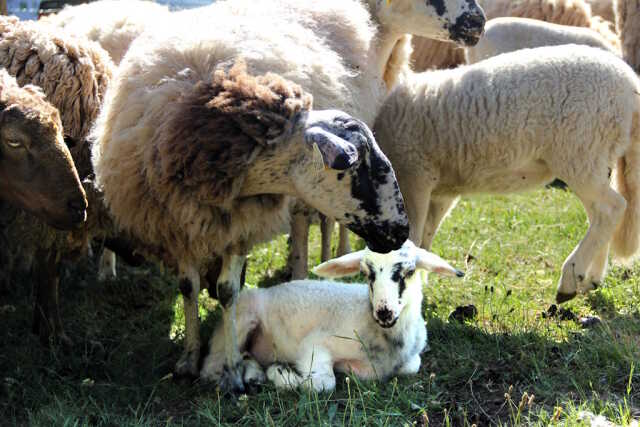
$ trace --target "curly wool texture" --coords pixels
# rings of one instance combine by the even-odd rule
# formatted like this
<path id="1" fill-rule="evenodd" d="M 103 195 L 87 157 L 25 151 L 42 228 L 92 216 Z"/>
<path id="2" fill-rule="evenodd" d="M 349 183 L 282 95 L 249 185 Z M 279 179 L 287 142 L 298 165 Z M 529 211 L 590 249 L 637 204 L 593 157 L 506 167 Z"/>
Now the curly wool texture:
<path id="1" fill-rule="evenodd" d="M 171 191 L 186 191 L 202 202 L 229 206 L 240 190 L 248 169 L 260 150 L 279 137 L 291 131 L 296 115 L 311 108 L 312 97 L 296 85 L 273 73 L 255 77 L 247 74 L 246 64 L 240 61 L 227 72 L 218 69 L 214 72 L 210 83 L 198 82 L 191 92 L 185 94 L 177 101 L 166 125 L 160 126 L 155 137 L 154 152 L 150 162 L 145 166 L 147 170 L 153 170 L 154 179 L 150 184 L 156 193 L 165 191 L 165 187 Z"/>
<path id="2" fill-rule="evenodd" d="M 611 29 L 609 24 L 602 18 L 592 15 L 591 8 L 585 0 L 479 0 L 488 20 L 499 17 L 517 17 L 535 19 L 557 24 L 590 28 L 599 33 L 615 50 L 620 51 L 620 41 L 616 33 Z M 456 52 L 456 47 L 448 43 L 426 40 L 414 40 L 414 51 L 412 55 L 413 70 L 417 72 L 433 69 L 454 68 L 464 63 L 464 52 Z"/>
<path id="3" fill-rule="evenodd" d="M 10 74 L 15 76 L 20 85 L 33 84 L 42 88 L 50 102 L 58 108 L 60 112 L 65 134 L 78 141 L 84 140 L 97 116 L 110 80 L 112 76 L 113 64 L 104 51 L 96 43 L 65 35 L 34 22 L 22 21 L 9 17 L 0 17 L 0 66 L 6 68 Z"/>
<path id="4" fill-rule="evenodd" d="M 132 0 L 104 0 L 72 6 L 68 5 L 58 13 L 44 17 L 40 21 L 63 29 L 70 34 L 85 37 L 100 44 L 108 53 L 115 64 L 119 64 L 135 38 L 142 34 L 149 25 L 157 25 L 170 17 L 170 13 L 167 7 L 150 1 Z"/>
<path id="5" fill-rule="evenodd" d="M 615 0 L 616 16 L 616 25 L 620 37 L 622 49 L 622 53 L 624 60 L 632 66 L 636 73 L 640 73 L 640 0 Z"/>

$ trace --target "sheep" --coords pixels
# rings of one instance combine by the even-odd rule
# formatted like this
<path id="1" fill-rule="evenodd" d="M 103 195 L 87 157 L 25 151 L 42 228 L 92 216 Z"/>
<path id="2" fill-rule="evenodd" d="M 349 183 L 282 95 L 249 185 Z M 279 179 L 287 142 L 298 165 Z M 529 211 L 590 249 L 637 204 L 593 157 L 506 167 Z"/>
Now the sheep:
<path id="1" fill-rule="evenodd" d="M 68 5 L 58 13 L 44 17 L 40 21 L 62 29 L 72 35 L 82 36 L 99 43 L 107 52 L 116 65 L 120 63 L 132 41 L 142 33 L 149 25 L 159 25 L 170 18 L 170 13 L 167 7 L 150 1 L 134 0 L 101 0 L 96 2 L 74 5 Z"/>
<path id="2" fill-rule="evenodd" d="M 392 88 L 409 69 L 409 58 L 411 53 L 410 38 L 406 33 L 423 35 L 432 38 L 452 40 L 461 45 L 471 45 L 477 42 L 478 34 L 471 31 L 465 36 L 458 36 L 450 34 L 440 35 L 432 31 L 433 24 L 415 25 L 420 20 L 425 19 L 424 14 L 434 14 L 431 10 L 424 11 L 424 2 L 394 1 L 391 7 L 384 7 L 371 0 L 367 2 L 370 15 L 380 30 L 377 36 L 378 40 L 373 53 L 379 59 L 374 64 L 384 76 L 387 90 Z M 294 207 L 290 229 L 290 252 L 287 264 L 287 268 L 293 279 L 305 278 L 308 274 L 308 230 L 312 211 L 299 203 Z M 322 240 L 322 260 L 326 261 L 331 255 L 331 235 L 335 222 L 330 218 L 325 218 L 321 220 Z M 348 232 L 344 226 L 340 226 L 340 238 L 337 250 L 338 255 L 350 252 Z M 474 3 L 469 17 L 476 28 L 481 28 L 485 22 L 482 13 Z M 450 11 L 460 7 L 454 2 L 425 2 Z M 363 116 L 366 123 L 371 124 L 367 118 Z M 394 49 L 389 52 L 390 46 Z"/>
<path id="3" fill-rule="evenodd" d="M 488 20 L 500 17 L 515 17 L 535 19 L 556 24 L 590 28 L 598 33 L 616 50 L 620 50 L 620 42 L 618 36 L 602 18 L 592 15 L 590 5 L 584 0 L 479 0 Z M 420 72 L 430 69 L 451 68 L 464 64 L 464 52 L 460 49 L 449 43 L 425 40 L 414 37 L 413 44 L 414 49 L 412 55 L 413 71 Z"/>
<path id="4" fill-rule="evenodd" d="M 309 280 L 294 281 L 269 288 L 244 290 L 240 293 L 237 305 L 238 343 L 243 353 L 244 377 L 245 383 L 265 381 L 262 368 L 267 367 L 266 376 L 279 388 L 307 387 L 319 392 L 334 390 L 336 382 L 334 371 L 349 373 L 366 380 L 379 378 L 385 381 L 396 375 L 417 374 L 421 363 L 420 354 L 427 346 L 427 333 L 422 313 L 422 270 L 460 277 L 464 275 L 436 255 L 415 246 L 408 240 L 400 249 L 386 254 L 379 254 L 366 249 L 327 262 L 316 267 L 313 272 L 322 277 L 343 277 L 363 272 L 369 284 L 348 284 L 329 281 Z M 222 327 L 218 327 L 211 338 L 210 351 L 204 362 L 202 379 L 215 382 L 223 375 L 224 333 Z M 291 364 L 295 369 L 286 368 L 282 363 Z"/>
<path id="5" fill-rule="evenodd" d="M 21 88 L 13 77 L 0 68 L 0 199 L 7 203 L 29 212 L 48 224 L 59 229 L 72 229 L 84 222 L 86 218 L 87 200 L 70 153 L 63 140 L 59 111 L 47 101 L 39 88 L 29 85 Z"/>
<path id="6" fill-rule="evenodd" d="M 488 21 L 485 27 L 485 33 L 477 45 L 466 48 L 466 62 L 472 64 L 490 57 L 524 48 L 529 48 L 567 44 L 575 44 L 586 45 L 603 49 L 619 55 L 599 34 L 588 28 L 568 26 L 553 24 L 542 21 L 524 18 L 496 18 Z"/>
<path id="7" fill-rule="evenodd" d="M 616 26 L 620 37 L 622 48 L 622 55 L 625 61 L 638 73 L 640 73 L 640 46 L 639 39 L 637 35 L 640 28 L 640 2 L 637 0 L 616 0 L 615 4 L 616 20 Z"/>
<path id="8" fill-rule="evenodd" d="M 372 250 L 384 252 L 398 248 L 408 235 L 408 222 L 392 169 L 364 123 L 372 121 L 386 89 L 382 70 L 404 33 L 390 32 L 379 38 L 367 7 L 358 0 L 331 0 L 320 2 L 289 0 L 260 1 L 221 1 L 198 10 L 181 12 L 173 21 L 172 33 L 148 31 L 134 41 L 120 67 L 96 126 L 93 158 L 97 181 L 104 192 L 107 205 L 120 227 L 142 242 L 166 250 L 178 269 L 185 310 L 185 351 L 176 366 L 176 373 L 197 375 L 200 349 L 197 301 L 202 273 L 216 290 L 223 309 L 226 341 L 225 374 L 221 381 L 222 389 L 243 389 L 235 323 L 235 307 L 246 253 L 256 242 L 267 240 L 287 226 L 289 196 L 294 196 L 343 223 L 364 239 Z M 480 11 L 468 0 L 438 2 L 438 7 L 428 6 L 421 0 L 400 0 L 390 3 L 371 0 L 368 4 L 393 29 L 415 5 L 425 16 L 410 15 L 416 32 L 468 41 L 476 40 L 484 21 Z M 223 261 L 216 281 L 209 278 L 212 260 L 219 256 Z M 332 106 L 358 117 L 363 123 L 342 112 L 319 110 Z M 310 109 L 311 94 L 319 111 Z M 231 150 L 221 141 L 235 141 Z"/>
<path id="9" fill-rule="evenodd" d="M 64 344 L 70 345 L 71 341 L 64 332 L 58 312 L 58 264 L 62 258 L 73 258 L 84 253 L 89 236 L 112 230 L 97 230 L 94 225 L 106 218 L 106 211 L 88 179 L 93 172 L 90 160 L 90 144 L 86 141 L 90 128 L 98 113 L 114 68 L 107 54 L 96 43 L 66 35 L 33 22 L 22 22 L 10 17 L 0 17 L 0 65 L 15 77 L 19 85 L 33 84 L 42 88 L 47 100 L 59 110 L 65 139 L 88 198 L 87 220 L 83 227 L 70 233 L 57 231 L 23 211 L 4 206 L 3 210 L 11 209 L 15 211 L 4 215 L 13 219 L 1 230 L 8 244 L 0 248 L 6 254 L 0 257 L 8 263 L 0 269 L 7 272 L 33 269 L 36 286 L 36 301 L 34 313 L 34 331 L 38 333 L 43 342 L 48 343 L 51 338 L 58 339 Z"/>
<path id="10" fill-rule="evenodd" d="M 405 83 L 396 87 L 381 109 L 374 128 L 381 147 L 393 164 L 405 202 L 411 225 L 410 239 L 428 250 L 440 223 L 455 204 L 459 195 L 478 193 L 504 193 L 535 188 L 558 177 L 568 184 L 582 202 L 590 222 L 586 236 L 564 262 L 556 297 L 560 303 L 599 286 L 605 275 L 610 241 L 613 252 L 620 259 L 630 259 L 637 250 L 640 238 L 640 226 L 638 222 L 640 176 L 638 115 L 640 111 L 639 82 L 632 69 L 615 55 L 592 47 L 572 45 L 520 50 L 500 55 L 478 63 L 453 70 L 427 72 L 408 76 Z M 609 174 L 617 161 L 616 191 L 609 185 Z"/>

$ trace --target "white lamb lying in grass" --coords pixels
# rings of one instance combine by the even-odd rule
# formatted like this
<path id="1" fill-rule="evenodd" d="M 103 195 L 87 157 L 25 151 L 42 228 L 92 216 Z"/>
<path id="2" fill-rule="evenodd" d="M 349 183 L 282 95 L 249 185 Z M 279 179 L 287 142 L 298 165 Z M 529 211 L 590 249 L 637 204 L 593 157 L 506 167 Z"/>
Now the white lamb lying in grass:
<path id="1" fill-rule="evenodd" d="M 237 324 L 239 347 L 245 354 L 243 363 L 245 383 L 262 382 L 265 378 L 262 367 L 267 367 L 267 377 L 278 387 L 287 388 L 308 387 L 318 391 L 334 389 L 336 383 L 334 371 L 352 373 L 362 379 L 387 379 L 395 375 L 416 373 L 420 365 L 420 354 L 427 344 L 427 334 L 422 312 L 422 274 L 414 274 L 418 270 L 427 270 L 446 275 L 462 277 L 463 273 L 451 266 L 439 257 L 407 241 L 399 250 L 384 254 L 373 253 L 367 249 L 323 263 L 314 269 L 314 274 L 332 278 L 348 276 L 363 272 L 370 284 L 348 284 L 329 281 L 307 280 L 294 281 L 266 289 L 252 289 L 241 292 L 237 306 Z M 210 352 L 205 360 L 201 375 L 206 380 L 217 381 L 223 373 L 224 335 L 220 326 L 211 339 Z M 281 363 L 291 364 L 292 368 L 284 367 Z"/>

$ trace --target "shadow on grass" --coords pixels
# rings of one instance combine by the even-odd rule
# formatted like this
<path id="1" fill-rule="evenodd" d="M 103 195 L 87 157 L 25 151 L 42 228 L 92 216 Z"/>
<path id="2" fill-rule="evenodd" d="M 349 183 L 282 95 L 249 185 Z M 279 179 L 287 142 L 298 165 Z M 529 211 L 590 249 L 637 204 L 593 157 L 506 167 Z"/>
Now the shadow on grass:
<path id="1" fill-rule="evenodd" d="M 57 425 L 77 423 L 91 425 L 225 424 L 254 425 L 327 425 L 401 424 L 420 422 L 427 413 L 432 425 L 439 425 L 448 419 L 452 425 L 486 425 L 510 421 L 513 409 L 505 401 L 504 393 L 513 385 L 513 397 L 518 399 L 524 391 L 537 395 L 535 405 L 551 410 L 557 404 L 569 401 L 584 401 L 596 394 L 603 396 L 623 396 L 626 392 L 632 364 L 639 361 L 637 343 L 640 322 L 636 316 L 618 316 L 593 330 L 576 331 L 563 340 L 551 339 L 547 329 L 558 327 L 555 320 L 541 323 L 536 330 L 523 333 L 494 333 L 473 324 L 450 323 L 435 317 L 428 319 L 430 351 L 423 355 L 423 364 L 419 374 L 386 384 L 351 381 L 349 386 L 341 376 L 334 394 L 316 396 L 305 393 L 280 393 L 269 387 L 248 399 L 220 398 L 214 387 L 196 382 L 171 380 L 168 376 L 181 352 L 181 342 L 170 338 L 177 293 L 176 280 L 151 266 L 133 270 L 120 265 L 118 280 L 107 284 L 97 284 L 95 264 L 90 263 L 65 273 L 62 291 L 62 313 L 67 332 L 76 343 L 71 351 L 43 348 L 36 337 L 30 334 L 32 302 L 27 281 L 17 280 L 0 305 L 0 416 L 5 424 Z M 216 322 L 216 314 L 208 317 L 202 326 L 203 348 Z M 638 385 L 637 374 L 633 374 L 629 399 L 633 401 Z M 263 286 L 281 282 L 277 277 L 259 283 Z"/>

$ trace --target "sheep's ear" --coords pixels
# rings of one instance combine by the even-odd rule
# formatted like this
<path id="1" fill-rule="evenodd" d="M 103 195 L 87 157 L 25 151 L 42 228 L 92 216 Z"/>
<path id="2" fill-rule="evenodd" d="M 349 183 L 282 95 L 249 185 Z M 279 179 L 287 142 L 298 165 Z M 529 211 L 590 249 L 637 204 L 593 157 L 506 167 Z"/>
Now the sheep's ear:
<path id="1" fill-rule="evenodd" d="M 304 131 L 304 141 L 315 151 L 319 151 L 324 166 L 336 170 L 345 170 L 349 168 L 357 162 L 359 156 L 357 147 L 347 139 L 351 134 L 345 128 L 345 122 L 351 118 L 343 112 L 331 110 L 324 111 L 312 111 L 308 113 L 306 124 Z"/>
<path id="2" fill-rule="evenodd" d="M 312 272 L 318 276 L 326 278 L 337 278 L 355 275 L 360 272 L 360 263 L 364 255 L 364 250 L 351 253 L 335 259 L 327 261 L 319 265 L 312 269 Z"/>
<path id="3" fill-rule="evenodd" d="M 464 277 L 464 273 L 460 270 L 456 269 L 444 260 L 438 256 L 421 248 L 417 248 L 417 257 L 416 268 L 423 269 L 442 275 L 460 277 Z"/>

